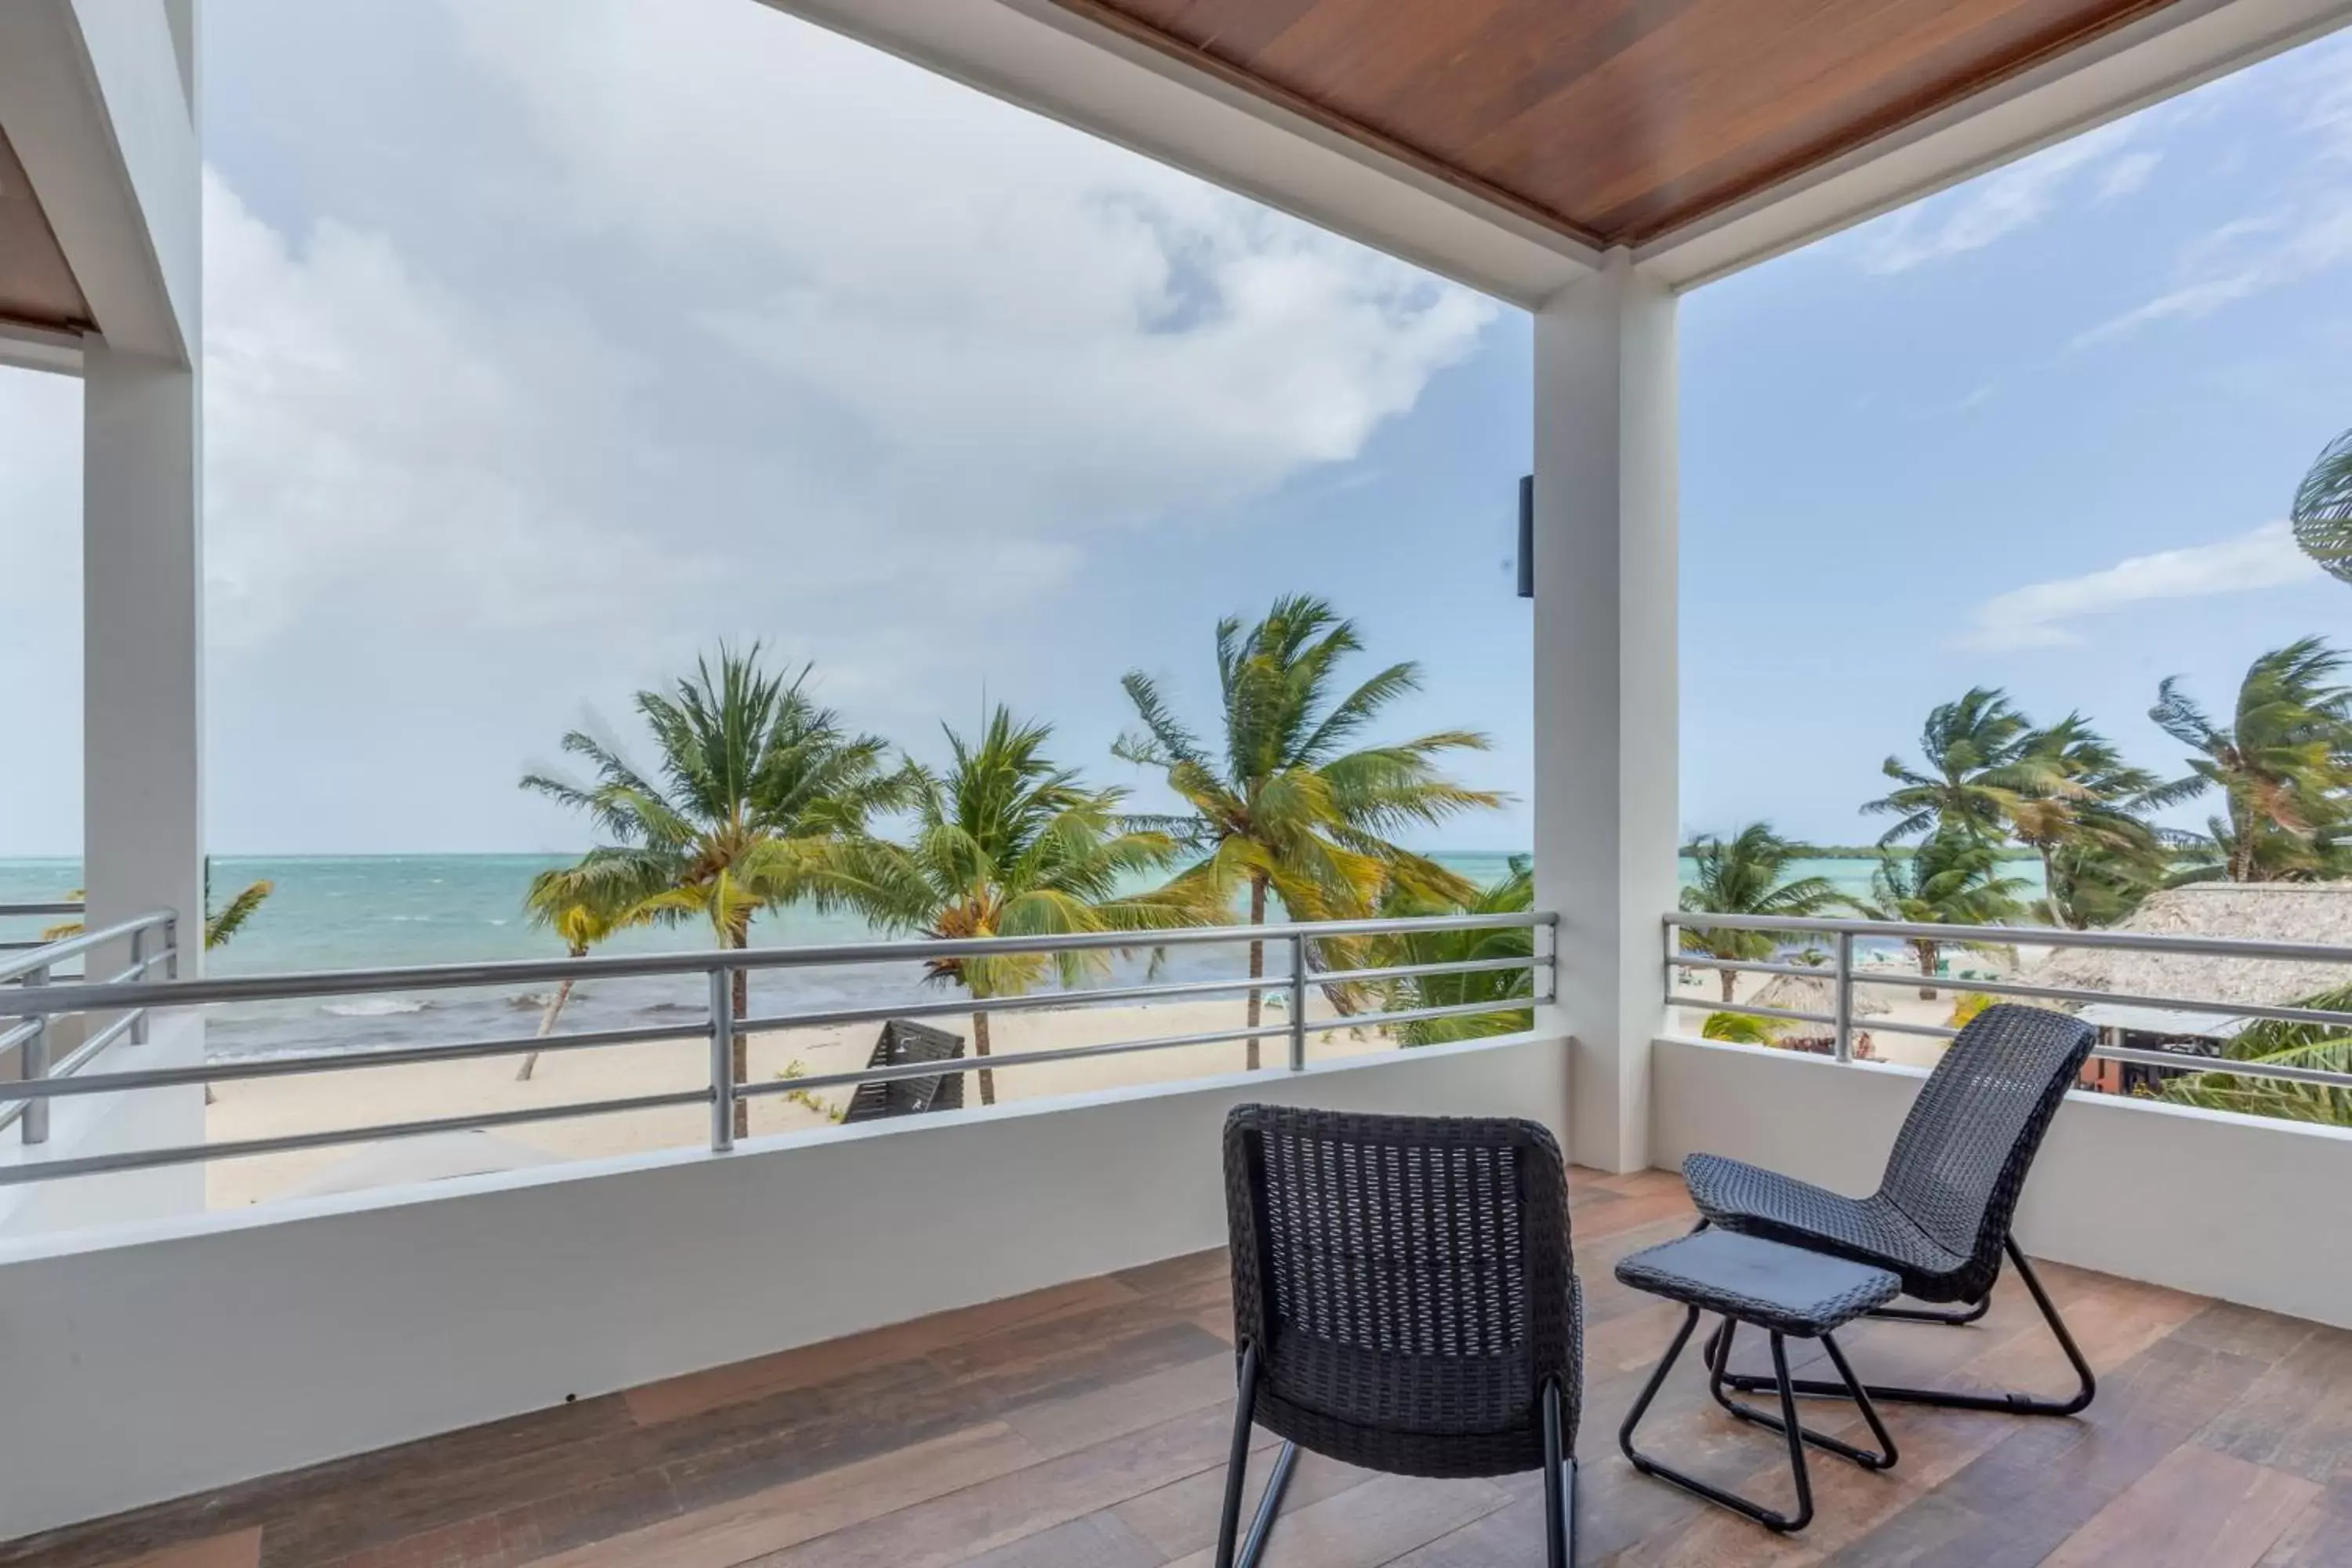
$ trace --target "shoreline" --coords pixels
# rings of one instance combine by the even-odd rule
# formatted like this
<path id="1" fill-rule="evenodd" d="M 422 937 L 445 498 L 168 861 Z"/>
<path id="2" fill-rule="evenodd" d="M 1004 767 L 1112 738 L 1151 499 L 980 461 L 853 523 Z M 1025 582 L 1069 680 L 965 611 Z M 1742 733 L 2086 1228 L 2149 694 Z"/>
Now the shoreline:
<path id="1" fill-rule="evenodd" d="M 355 1065 L 326 1073 L 222 1083 L 206 1112 L 205 1141 L 215 1142 L 697 1089 L 709 1084 L 708 1037 L 683 1034 L 669 1040 L 544 1054 L 529 1082 L 516 1080 L 520 1056 L 383 1067 Z M 208 1209 L 236 1209 L 282 1197 L 371 1188 L 482 1171 L 708 1144 L 709 1106 L 685 1106 L 530 1123 L 478 1133 L 445 1134 L 208 1162 L 205 1168 Z M 1244 1026 L 1244 1003 L 1236 999 L 1123 1006 L 1050 1006 L 991 1016 L 993 1053 L 999 1056 Z M 1244 1041 L 1045 1062 L 994 1074 L 999 1103 L 1239 1072 L 1246 1066 Z M 881 1024 L 767 1030 L 749 1037 L 750 1082 L 853 1071 L 866 1065 Z M 853 1085 L 800 1095 L 769 1094 L 749 1100 L 751 1138 L 824 1128 L 856 1092 Z M 1402 1048 L 1382 1032 L 1348 1029 L 1308 1037 L 1308 1060 L 1324 1061 Z M 1264 1062 L 1283 1060 L 1287 1046 L 1279 1012 L 1268 1012 L 1275 1033 L 1259 1043 Z M 969 1014 L 924 1020 L 970 1038 Z M 1308 1011 L 1318 1020 L 1339 1016 L 1319 994 Z M 968 1074 L 967 1105 L 979 1105 L 978 1075 Z"/>

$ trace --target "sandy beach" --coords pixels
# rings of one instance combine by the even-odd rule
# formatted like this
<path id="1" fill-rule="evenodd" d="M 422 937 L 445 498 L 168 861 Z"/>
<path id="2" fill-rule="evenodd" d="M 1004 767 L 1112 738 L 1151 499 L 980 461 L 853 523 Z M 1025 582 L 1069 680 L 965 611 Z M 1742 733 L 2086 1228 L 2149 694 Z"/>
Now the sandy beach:
<path id="1" fill-rule="evenodd" d="M 214 1142 L 695 1089 L 708 1083 L 707 1044 L 689 1035 L 671 1041 L 541 1055 L 530 1081 L 517 1081 L 518 1058 L 492 1058 L 225 1083 L 207 1112 L 207 1138 Z M 213 1208 L 236 1208 L 286 1196 L 410 1182 L 488 1167 L 699 1146 L 708 1140 L 708 1110 L 693 1105 L 502 1128 L 486 1135 L 337 1147 L 210 1163 L 207 1196 Z M 1046 1008 L 996 1016 L 991 1031 L 997 1055 L 1239 1027 L 1244 1020 L 1238 998 L 1140 1006 Z M 1111 1087 L 1184 1079 L 1242 1070 L 1245 1047 L 1235 1043 L 1075 1059 L 1007 1070 L 995 1075 L 999 1101 L 1058 1097 Z M 750 1040 L 751 1082 L 856 1070 L 869 1058 L 879 1026 L 862 1025 L 761 1032 Z M 766 1095 L 751 1101 L 751 1136 L 759 1137 L 824 1127 L 854 1092 L 840 1086 L 802 1097 Z M 1875 987 L 1892 1021 L 1944 1024 L 1967 983 L 1945 981 L 1933 1002 L 1918 998 L 1916 985 Z M 1944 1048 L 1940 1040 L 1874 1028 L 1868 1017 L 1859 1026 L 1878 1059 L 1929 1067 Z M 1685 976 L 1669 1027 L 1694 1037 L 1718 1002 L 1716 975 Z M 1379 1031 L 1346 1030 L 1309 1037 L 1309 1059 L 1333 1059 L 1397 1048 Z M 969 1035 L 969 1017 L 950 1015 L 928 1021 Z M 1286 1043 L 1277 1037 L 1262 1043 L 1267 1060 L 1280 1059 Z M 1748 998 L 1765 981 L 1741 975 L 1738 995 Z M 1336 1016 L 1318 995 L 1313 1016 Z M 978 1104 L 977 1079 L 968 1079 L 968 1103 Z"/>
<path id="2" fill-rule="evenodd" d="M 693 1089 L 709 1084 L 707 1040 L 684 1036 L 674 1041 L 542 1055 L 530 1081 L 516 1081 L 518 1058 L 488 1058 L 426 1065 L 366 1068 L 222 1084 L 207 1114 L 207 1139 L 214 1142 Z M 212 1162 L 207 1167 L 208 1200 L 213 1208 L 234 1208 L 288 1195 L 422 1179 L 443 1173 L 415 1140 Z M 1240 1027 L 1245 1021 L 1239 998 L 1144 1006 L 1052 1008 L 996 1015 L 991 1021 L 993 1050 L 1001 1055 Z M 709 1111 L 699 1105 L 506 1127 L 488 1136 L 519 1164 L 701 1145 L 709 1138 Z M 1203 1077 L 1244 1069 L 1246 1047 L 1238 1042 L 1042 1064 L 995 1074 L 999 1101 L 1066 1095 L 1114 1086 Z M 751 1081 L 846 1071 L 863 1067 L 874 1047 L 878 1024 L 759 1033 L 750 1040 Z M 752 1137 L 822 1128 L 854 1092 L 844 1087 L 812 1093 L 813 1106 L 781 1094 L 750 1101 Z M 1346 1030 L 1308 1037 L 1309 1059 L 1324 1060 L 1397 1048 L 1377 1031 Z M 949 1016 L 924 1020 L 969 1036 L 970 1018 Z M 1265 1060 L 1282 1060 L 1287 1041 L 1276 1037 L 1261 1043 Z M 967 1103 L 979 1104 L 977 1077 L 967 1080 Z M 1334 1016 L 1318 996 L 1311 1016 Z"/>

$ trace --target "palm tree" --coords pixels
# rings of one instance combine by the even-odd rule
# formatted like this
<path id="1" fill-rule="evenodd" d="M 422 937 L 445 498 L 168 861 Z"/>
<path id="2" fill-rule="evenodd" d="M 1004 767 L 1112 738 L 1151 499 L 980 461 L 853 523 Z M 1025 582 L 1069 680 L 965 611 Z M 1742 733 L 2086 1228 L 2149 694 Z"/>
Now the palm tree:
<path id="1" fill-rule="evenodd" d="M 620 930 L 647 923 L 651 914 L 640 906 L 607 903 L 595 897 L 604 889 L 581 889 L 566 870 L 550 869 L 535 875 L 526 897 L 526 909 L 532 924 L 551 930 L 564 942 L 569 958 L 579 959 Z M 544 1008 L 535 1035 L 541 1039 L 551 1035 L 572 992 L 576 981 L 567 975 Z M 541 1053 L 535 1049 L 524 1058 L 516 1075 L 516 1081 L 530 1081 Z"/>
<path id="2" fill-rule="evenodd" d="M 211 863 L 207 857 L 202 872 L 208 911 L 205 921 L 204 944 L 207 952 L 223 947 L 232 940 L 275 891 L 274 882 L 267 879 L 257 879 L 237 891 L 226 904 L 215 910 L 210 909 Z M 81 934 L 86 928 L 83 921 L 76 920 L 51 925 L 41 931 L 42 942 L 60 941 Z M 86 890 L 77 888 L 68 895 L 72 901 L 85 899 Z"/>
<path id="3" fill-rule="evenodd" d="M 2011 805 L 2028 784 L 2024 765 L 2033 732 L 2031 724 L 2000 689 L 1974 688 L 1958 700 L 1933 708 L 1921 732 L 1923 764 L 1916 769 L 1894 755 L 1885 759 L 1882 770 L 1898 787 L 1862 807 L 1866 814 L 1895 814 L 1899 819 L 1879 839 L 1883 847 L 1912 837 L 1937 837 L 1955 830 L 1998 840 Z"/>
<path id="4" fill-rule="evenodd" d="M 1704 834 L 1694 840 L 1687 852 L 1696 863 L 1696 879 L 1681 890 L 1680 906 L 1684 910 L 1727 915 L 1808 917 L 1848 902 L 1829 880 L 1820 876 L 1786 879 L 1786 868 L 1807 852 L 1775 833 L 1767 823 L 1740 826 L 1727 839 Z M 1771 957 L 1781 943 L 1771 932 L 1722 928 L 1683 928 L 1682 949 L 1721 960 L 1756 963 Z M 1727 1005 L 1734 1000 L 1736 972 L 1719 971 L 1722 1001 Z"/>
<path id="5" fill-rule="evenodd" d="M 1995 847 L 1964 830 L 1937 834 L 1907 858 L 1885 852 L 1874 875 L 1872 898 L 1858 904 L 1863 917 L 1874 921 L 1916 924 L 1989 925 L 2009 921 L 2023 910 L 2019 896 L 2027 885 L 2021 879 L 2000 875 L 2000 860 Z M 1932 982 L 1937 974 L 1942 948 L 1953 944 L 1941 938 L 1909 938 L 1922 976 Z M 1933 1001 L 1938 994 L 1934 984 L 1922 984 L 1918 995 Z M 1986 943 L 1960 943 L 1982 950 Z"/>
<path id="6" fill-rule="evenodd" d="M 1406 976 L 1386 984 L 1386 1006 L 1400 1011 L 1494 1001 L 1496 1012 L 1412 1021 L 1396 1026 L 1401 1044 L 1414 1047 L 1517 1032 L 1532 1028 L 1533 969 L 1528 966 L 1457 973 Z M 1487 930 L 1405 932 L 1375 939 L 1371 946 L 1379 967 L 1532 958 L 1533 928 L 1518 926 Z M 1465 901 L 1442 901 L 1396 889 L 1381 904 L 1383 918 L 1523 913 L 1533 910 L 1532 864 L 1524 857 L 1513 857 L 1506 878 Z"/>
<path id="7" fill-rule="evenodd" d="M 2347 658 L 2315 636 L 2257 657 L 2242 683 L 2230 723 L 2218 723 L 2180 689 L 2179 677 L 2164 679 L 2150 717 L 2170 735 L 2194 750 L 2189 774 L 2176 786 L 2185 797 L 2213 787 L 2223 796 L 2223 812 L 2210 819 L 2188 879 L 2224 879 L 2239 882 L 2308 879 L 2342 870 L 2352 847 L 2346 842 L 2352 817 L 2352 688 L 2337 682 Z"/>
<path id="8" fill-rule="evenodd" d="M 557 876 L 558 897 L 604 910 L 634 910 L 653 923 L 707 921 L 721 948 L 742 949 L 755 912 L 803 901 L 831 909 L 844 901 L 831 879 L 842 849 L 864 836 L 873 816 L 901 803 L 908 786 L 878 737 L 851 732 L 806 692 L 807 667 L 788 679 L 764 670 L 757 643 L 744 653 L 721 646 L 715 668 L 705 658 L 667 694 L 640 690 L 634 704 L 654 737 L 659 765 L 643 772 L 612 744 L 580 731 L 565 735 L 562 748 L 590 765 L 589 783 L 534 772 L 521 785 L 585 812 L 610 840 Z M 739 968 L 732 978 L 737 1016 L 748 1011 L 748 974 Z M 733 1047 L 737 1082 L 748 1075 L 748 1041 L 738 1032 Z M 735 1131 L 748 1133 L 748 1106 L 738 1103 Z"/>
<path id="9" fill-rule="evenodd" d="M 2040 856 L 2044 873 L 2043 912 L 2051 924 L 2079 930 L 2112 924 L 2128 915 L 2147 893 L 2161 885 L 2169 868 L 2170 850 L 2145 814 L 2182 798 L 2182 786 L 2164 784 L 2145 770 L 2127 765 L 2113 745 L 2077 712 L 2030 737 L 2021 765 L 2024 785 L 2007 805 L 2009 825 L 2018 838 Z"/>
<path id="10" fill-rule="evenodd" d="M 2158 1098 L 2201 1108 L 2352 1128 L 2352 1090 L 2339 1086 L 2239 1074 L 2219 1068 L 2170 1079 L 2158 1090 Z M 2228 1042 L 2225 1054 L 2234 1061 L 2344 1073 L 2352 1071 L 2352 1036 L 2335 1026 L 2258 1019 Z M 2352 1012 L 2352 985 L 2296 1001 L 2294 1005 L 2322 1011 Z"/>
<path id="11" fill-rule="evenodd" d="M 1223 756 L 1213 753 L 1179 721 L 1153 679 L 1133 670 L 1122 681 L 1144 727 L 1113 747 L 1120 759 L 1161 770 L 1189 810 L 1153 824 L 1200 858 L 1184 872 L 1206 901 L 1225 908 L 1245 888 L 1249 924 L 1264 924 L 1270 899 L 1278 900 L 1290 919 L 1309 921 L 1365 916 L 1392 887 L 1410 896 L 1462 902 L 1476 895 L 1468 880 L 1393 843 L 1390 836 L 1407 828 L 1432 826 L 1466 810 L 1498 808 L 1507 797 L 1464 786 L 1441 773 L 1435 760 L 1447 752 L 1486 749 L 1486 737 L 1468 731 L 1444 731 L 1392 743 L 1349 747 L 1388 704 L 1420 687 L 1419 668 L 1411 662 L 1391 665 L 1334 701 L 1338 667 L 1362 647 L 1355 627 L 1318 598 L 1280 597 L 1254 626 L 1229 616 L 1215 628 Z M 1264 942 L 1250 943 L 1248 977 L 1264 976 Z M 1246 1002 L 1249 1027 L 1261 1022 L 1261 994 L 1252 990 Z M 1248 1067 L 1259 1066 L 1259 1043 L 1248 1047 Z"/>
<path id="12" fill-rule="evenodd" d="M 885 928 L 941 940 L 1119 931 L 1146 932 L 1202 923 L 1212 913 L 1189 886 L 1132 891 L 1135 882 L 1165 869 L 1180 851 L 1166 833 L 1132 827 L 1121 813 L 1124 791 L 1086 789 L 1073 770 L 1057 767 L 1044 755 L 1051 726 L 1019 722 L 1001 705 L 991 715 L 977 744 L 948 730 L 950 762 L 944 776 L 921 776 L 911 843 L 864 843 L 851 847 L 836 886 L 846 899 Z M 1024 994 L 1055 968 L 1066 985 L 1077 984 L 1108 963 L 1102 951 L 929 959 L 927 978 L 961 985 L 976 1000 Z M 991 1055 L 989 1013 L 976 1008 L 971 1016 L 976 1056 Z M 994 1103 L 993 1073 L 980 1072 L 982 1103 Z"/>
<path id="13" fill-rule="evenodd" d="M 2347 431 L 2325 448 L 2297 489 L 2291 513 L 2294 534 L 2305 552 L 2338 580 L 2352 582 L 2352 431 Z"/>

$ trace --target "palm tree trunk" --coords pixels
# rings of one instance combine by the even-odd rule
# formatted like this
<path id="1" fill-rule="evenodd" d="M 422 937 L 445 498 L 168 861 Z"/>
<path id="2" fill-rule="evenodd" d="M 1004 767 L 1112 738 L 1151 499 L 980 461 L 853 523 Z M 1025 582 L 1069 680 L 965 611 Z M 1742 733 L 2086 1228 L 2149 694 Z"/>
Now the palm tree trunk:
<path id="1" fill-rule="evenodd" d="M 1267 884 L 1263 873 L 1253 873 L 1250 885 L 1249 924 L 1254 927 L 1265 924 L 1267 903 Z M 1261 979 L 1265 973 L 1265 945 L 1262 941 L 1253 941 L 1249 947 L 1247 974 L 1252 981 Z M 1247 994 L 1246 1026 L 1255 1029 L 1262 1023 L 1262 993 L 1253 988 Z M 1253 1035 L 1246 1044 L 1246 1068 L 1252 1072 L 1261 1068 L 1261 1041 Z"/>
<path id="2" fill-rule="evenodd" d="M 1727 1008 L 1735 1000 L 1735 989 L 1737 974 L 1730 971 L 1721 971 L 1718 975 L 1723 1005 Z"/>
<path id="3" fill-rule="evenodd" d="M 971 1016 L 974 1054 L 984 1059 L 992 1055 L 989 1029 L 989 1015 L 984 1012 L 974 1012 Z M 990 1106 L 995 1104 L 995 1089 L 992 1070 L 982 1068 L 978 1074 L 982 1106 Z"/>
<path id="4" fill-rule="evenodd" d="M 2046 843 L 2039 847 L 2041 858 L 2044 872 L 2045 900 L 2055 924 L 2063 928 L 2074 929 L 2074 922 L 2059 891 L 2059 881 L 2055 873 L 2055 858 L 2053 847 Z"/>
<path id="5" fill-rule="evenodd" d="M 1932 940 L 1919 940 L 1913 942 L 1922 975 L 1932 981 L 1937 977 L 1940 943 Z M 1922 1000 L 1935 1001 L 1938 994 L 1937 989 L 1932 985 L 1923 985 L 1917 994 Z"/>
<path id="6" fill-rule="evenodd" d="M 558 990 L 544 1009 L 535 1037 L 543 1039 L 552 1033 L 555 1025 L 576 983 L 569 978 L 560 984 Z M 516 1076 L 516 1081 L 530 1081 L 541 1053 L 535 1050 L 525 1056 Z"/>
<path id="7" fill-rule="evenodd" d="M 739 1026 L 732 1037 L 730 1057 L 733 1079 L 739 1088 L 749 1080 L 749 1037 L 740 1026 L 740 1022 L 749 1012 L 749 971 L 739 967 L 731 972 L 733 1013 Z M 749 1100 L 738 1098 L 733 1110 L 733 1135 L 739 1140 L 749 1136 Z M 748 918 L 741 927 L 729 931 L 729 946 L 740 950 L 748 947 Z"/>

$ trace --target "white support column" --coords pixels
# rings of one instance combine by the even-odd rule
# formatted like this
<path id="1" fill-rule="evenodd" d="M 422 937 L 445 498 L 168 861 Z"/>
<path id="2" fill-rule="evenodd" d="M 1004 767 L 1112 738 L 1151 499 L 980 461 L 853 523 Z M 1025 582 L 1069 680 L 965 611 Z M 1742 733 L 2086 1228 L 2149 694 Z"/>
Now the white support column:
<path id="1" fill-rule="evenodd" d="M 203 937 L 203 657 L 199 373 L 189 367 L 114 352 L 95 340 L 85 349 L 84 607 L 84 797 L 86 886 L 92 928 L 162 907 L 180 913 L 181 976 L 199 973 Z"/>
<path id="2" fill-rule="evenodd" d="M 1663 1022 L 1661 918 L 1675 900 L 1678 832 L 1676 298 L 1618 250 L 1592 278 L 1570 285 L 1538 310 L 1535 322 L 1535 840 L 1538 907 L 1559 911 L 1558 1000 L 1537 1022 L 1573 1039 L 1572 1160 L 1620 1173 L 1648 1164 L 1650 1043 Z"/>

